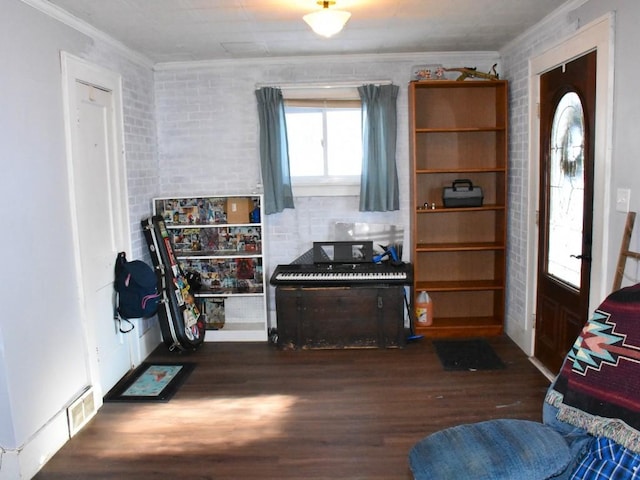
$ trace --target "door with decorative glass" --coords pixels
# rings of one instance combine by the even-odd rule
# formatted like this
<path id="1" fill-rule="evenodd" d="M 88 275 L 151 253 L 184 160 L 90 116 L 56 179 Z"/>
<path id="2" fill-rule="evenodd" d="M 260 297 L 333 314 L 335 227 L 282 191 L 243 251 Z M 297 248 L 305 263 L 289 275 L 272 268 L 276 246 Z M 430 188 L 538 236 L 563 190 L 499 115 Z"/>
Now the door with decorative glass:
<path id="1" fill-rule="evenodd" d="M 536 332 L 535 357 L 553 373 L 557 373 L 573 339 L 578 335 L 587 318 L 590 286 L 593 203 L 593 154 L 595 117 L 596 55 L 594 51 L 543 74 L 540 79 L 540 179 L 538 285 L 536 307 Z"/>

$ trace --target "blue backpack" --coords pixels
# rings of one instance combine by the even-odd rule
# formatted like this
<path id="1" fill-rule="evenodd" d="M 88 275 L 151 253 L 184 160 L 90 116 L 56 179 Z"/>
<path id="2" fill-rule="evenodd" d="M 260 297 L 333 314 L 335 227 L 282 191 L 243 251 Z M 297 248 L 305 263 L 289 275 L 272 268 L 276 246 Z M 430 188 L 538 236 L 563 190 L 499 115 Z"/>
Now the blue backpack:
<path id="1" fill-rule="evenodd" d="M 158 279 L 152 268 L 141 260 L 127 261 L 125 252 L 120 252 L 117 257 L 115 265 L 115 271 L 114 288 L 116 292 L 116 301 L 114 310 L 114 318 L 119 321 L 124 320 L 132 326 L 125 331 L 120 326 L 120 331 L 124 333 L 133 330 L 133 324 L 127 319 L 138 318 L 145 318 L 153 316 L 157 311 L 161 296 L 158 291 Z"/>

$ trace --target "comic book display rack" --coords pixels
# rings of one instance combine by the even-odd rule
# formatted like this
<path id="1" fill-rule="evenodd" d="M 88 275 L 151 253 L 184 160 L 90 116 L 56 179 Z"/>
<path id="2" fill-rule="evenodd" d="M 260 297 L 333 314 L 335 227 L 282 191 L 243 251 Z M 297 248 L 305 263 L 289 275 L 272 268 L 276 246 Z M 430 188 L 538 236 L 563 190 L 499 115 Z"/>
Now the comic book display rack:
<path id="1" fill-rule="evenodd" d="M 165 197 L 153 199 L 153 214 L 163 216 L 178 262 L 190 281 L 199 307 L 205 320 L 206 330 L 205 341 L 267 341 L 266 289 L 263 271 L 263 225 L 260 213 L 262 195 L 232 196 L 211 195 L 196 197 Z"/>

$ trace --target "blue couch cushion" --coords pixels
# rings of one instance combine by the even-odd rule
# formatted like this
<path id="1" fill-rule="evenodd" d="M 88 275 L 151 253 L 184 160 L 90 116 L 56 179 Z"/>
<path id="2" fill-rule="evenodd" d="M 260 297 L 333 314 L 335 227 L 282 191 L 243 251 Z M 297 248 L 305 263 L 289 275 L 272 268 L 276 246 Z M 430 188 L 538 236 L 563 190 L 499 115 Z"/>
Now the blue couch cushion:
<path id="1" fill-rule="evenodd" d="M 417 443 L 410 452 L 409 457 L 410 468 L 416 480 L 544 480 L 560 475 L 572 462 L 573 456 L 563 436 L 552 428 L 540 423 L 523 420 L 501 419 L 458 426 L 434 433 Z"/>
<path id="2" fill-rule="evenodd" d="M 580 463 L 571 477 L 571 480 L 636 480 L 640 479 L 640 455 L 622 446 L 607 438 L 599 437 L 592 443 L 591 447 Z"/>

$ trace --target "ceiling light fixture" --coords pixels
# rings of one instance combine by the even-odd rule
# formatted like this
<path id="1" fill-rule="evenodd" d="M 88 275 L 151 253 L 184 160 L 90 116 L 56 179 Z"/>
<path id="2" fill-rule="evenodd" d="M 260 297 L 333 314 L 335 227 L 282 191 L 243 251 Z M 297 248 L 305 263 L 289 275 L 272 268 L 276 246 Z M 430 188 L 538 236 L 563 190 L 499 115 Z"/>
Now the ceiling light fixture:
<path id="1" fill-rule="evenodd" d="M 329 5 L 335 5 L 335 1 L 318 1 L 317 4 L 322 6 L 321 10 L 303 16 L 303 20 L 310 26 L 315 33 L 325 37 L 330 37 L 341 31 L 351 16 L 350 12 L 339 10 L 330 10 Z"/>

